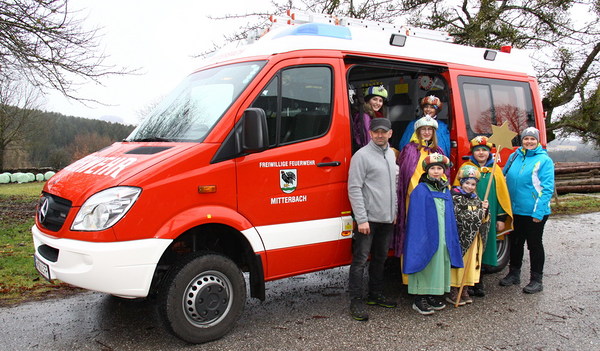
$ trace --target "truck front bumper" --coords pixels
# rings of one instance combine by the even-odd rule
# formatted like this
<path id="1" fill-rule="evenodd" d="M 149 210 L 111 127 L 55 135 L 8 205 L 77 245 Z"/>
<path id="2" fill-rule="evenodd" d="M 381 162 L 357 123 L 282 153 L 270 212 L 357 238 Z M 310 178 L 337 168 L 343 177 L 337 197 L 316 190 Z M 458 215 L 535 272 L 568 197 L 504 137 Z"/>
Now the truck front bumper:
<path id="1" fill-rule="evenodd" d="M 118 242 L 93 242 L 49 237 L 43 233 L 34 224 L 32 231 L 35 250 L 35 263 L 39 272 L 48 280 L 58 279 L 66 283 L 83 288 L 128 298 L 147 297 L 157 264 L 166 248 L 171 244 L 172 240 L 162 239 L 148 239 Z"/>

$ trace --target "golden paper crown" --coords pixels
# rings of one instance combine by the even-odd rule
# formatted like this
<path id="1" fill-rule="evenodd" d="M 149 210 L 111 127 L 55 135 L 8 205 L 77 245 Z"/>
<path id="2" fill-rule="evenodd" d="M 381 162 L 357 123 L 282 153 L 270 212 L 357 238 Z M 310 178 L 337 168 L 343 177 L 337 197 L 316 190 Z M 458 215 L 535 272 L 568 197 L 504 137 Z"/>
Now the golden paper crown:
<path id="1" fill-rule="evenodd" d="M 458 179 L 469 178 L 474 178 L 478 180 L 480 179 L 481 175 L 479 171 L 475 166 L 469 165 L 463 165 L 459 170 L 457 174 Z"/>
<path id="2" fill-rule="evenodd" d="M 442 154 L 436 153 L 431 153 L 424 159 L 422 163 L 422 167 L 426 170 L 430 167 L 434 165 L 439 165 L 447 169 L 451 167 L 451 163 L 449 159 L 449 158 Z"/>
<path id="3" fill-rule="evenodd" d="M 442 103 L 440 99 L 437 97 L 433 95 L 431 95 L 424 97 L 421 101 L 420 105 L 423 109 L 423 106 L 428 104 L 433 106 L 435 109 L 439 111 L 442 107 Z"/>
<path id="4" fill-rule="evenodd" d="M 478 136 L 474 138 L 473 138 L 470 143 L 471 145 L 471 149 L 472 149 L 479 146 L 483 147 L 487 147 L 490 151 L 492 149 L 493 145 L 493 144 L 488 141 L 488 137 L 484 136 Z"/>

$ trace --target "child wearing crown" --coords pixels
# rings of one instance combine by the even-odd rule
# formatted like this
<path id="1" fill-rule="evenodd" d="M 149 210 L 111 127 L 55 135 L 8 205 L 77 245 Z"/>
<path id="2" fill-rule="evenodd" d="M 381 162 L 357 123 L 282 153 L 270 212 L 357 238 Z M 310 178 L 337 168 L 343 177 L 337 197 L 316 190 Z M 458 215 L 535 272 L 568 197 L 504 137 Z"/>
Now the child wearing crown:
<path id="1" fill-rule="evenodd" d="M 462 305 L 473 302 L 465 286 L 473 286 L 480 281 L 481 265 L 481 260 L 483 253 L 483 244 L 486 240 L 489 227 L 488 222 L 489 218 L 487 213 L 488 201 L 482 201 L 476 194 L 477 185 L 481 176 L 479 170 L 473 165 L 462 165 L 457 174 L 457 178 L 460 184 L 452 188 L 452 194 L 461 250 L 466 268 L 452 268 L 451 273 L 451 291 L 446 300 L 453 304 Z M 464 286 L 460 299 L 458 294 L 460 286 Z"/>
<path id="2" fill-rule="evenodd" d="M 441 298 L 450 291 L 451 267 L 463 267 L 463 263 L 448 178 L 445 173 L 450 166 L 449 158 L 439 153 L 432 153 L 423 160 L 422 165 L 424 172 L 420 177 L 420 181 L 411 194 L 407 217 L 406 235 L 403 254 L 403 271 L 408 277 L 408 293 L 416 296 L 412 308 L 420 314 L 429 315 L 446 307 Z"/>

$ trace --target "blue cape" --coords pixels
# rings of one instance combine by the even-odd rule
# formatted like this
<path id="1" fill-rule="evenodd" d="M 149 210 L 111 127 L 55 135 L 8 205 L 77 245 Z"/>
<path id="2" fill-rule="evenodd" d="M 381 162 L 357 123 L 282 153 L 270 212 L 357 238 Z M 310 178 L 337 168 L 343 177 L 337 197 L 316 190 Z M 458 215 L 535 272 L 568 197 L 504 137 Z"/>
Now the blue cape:
<path id="1" fill-rule="evenodd" d="M 410 274 L 418 272 L 424 269 L 438 249 L 439 243 L 438 213 L 434 202 L 434 198 L 442 198 L 445 202 L 445 211 L 444 215 L 446 244 L 450 258 L 451 267 L 459 268 L 463 268 L 463 261 L 459 242 L 456 222 L 452 198 L 450 191 L 441 192 L 431 191 L 426 183 L 420 183 L 413 191 L 410 197 L 410 203 L 407 216 L 407 227 L 403 253 L 403 270 L 405 274 Z"/>
<path id="2" fill-rule="evenodd" d="M 438 128 L 436 132 L 437 137 L 438 141 L 438 145 L 442 150 L 445 155 L 449 157 L 451 149 L 450 138 L 450 133 L 447 124 L 441 120 L 437 120 L 438 122 Z M 402 150 L 410 141 L 414 132 L 414 125 L 417 120 L 412 120 L 408 125 L 405 130 L 401 138 L 399 145 L 399 150 Z"/>

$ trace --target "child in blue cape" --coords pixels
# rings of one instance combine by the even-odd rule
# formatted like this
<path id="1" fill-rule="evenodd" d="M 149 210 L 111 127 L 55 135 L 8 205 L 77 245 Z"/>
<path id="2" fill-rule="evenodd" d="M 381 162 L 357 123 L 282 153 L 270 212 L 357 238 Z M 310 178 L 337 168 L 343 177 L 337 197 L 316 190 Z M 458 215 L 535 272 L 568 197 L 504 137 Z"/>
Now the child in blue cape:
<path id="1" fill-rule="evenodd" d="M 442 310 L 446 306 L 441 299 L 445 293 L 450 293 L 451 267 L 463 268 L 463 263 L 461 249 L 459 242 L 452 198 L 448 179 L 445 173 L 450 166 L 449 158 L 439 153 L 432 153 L 424 159 L 422 166 L 425 172 L 421 176 L 420 181 L 411 194 L 407 218 L 407 227 L 403 255 L 403 272 L 408 275 L 408 294 L 416 295 L 412 308 L 419 313 L 425 315 L 433 314 L 437 310 Z"/>
<path id="2" fill-rule="evenodd" d="M 436 127 L 437 141 L 438 146 L 442 149 L 444 155 L 449 156 L 451 150 L 449 129 L 447 124 L 437 118 L 441 109 L 442 109 L 443 105 L 440 99 L 432 94 L 423 98 L 420 103 L 421 108 L 423 112 L 423 116 L 429 116 L 437 121 L 438 126 Z M 401 138 L 399 145 L 399 150 L 401 150 L 410 142 L 413 137 L 413 133 L 417 130 L 413 127 L 417 120 L 413 120 L 407 126 Z"/>

